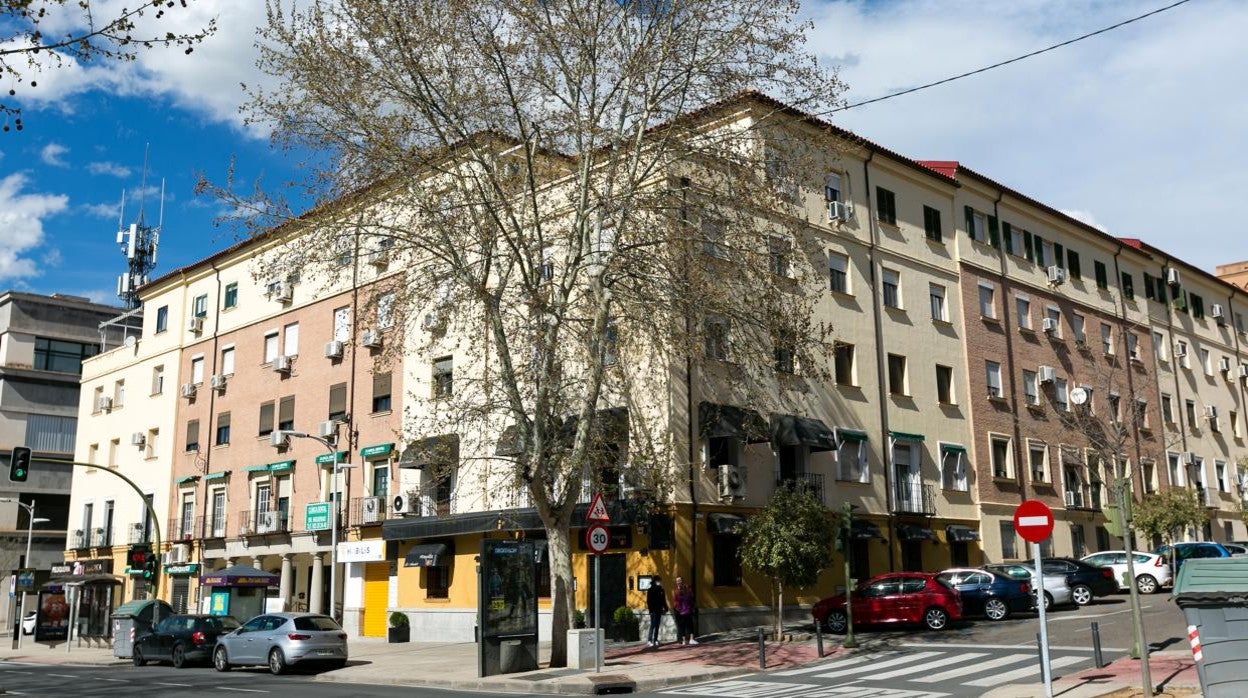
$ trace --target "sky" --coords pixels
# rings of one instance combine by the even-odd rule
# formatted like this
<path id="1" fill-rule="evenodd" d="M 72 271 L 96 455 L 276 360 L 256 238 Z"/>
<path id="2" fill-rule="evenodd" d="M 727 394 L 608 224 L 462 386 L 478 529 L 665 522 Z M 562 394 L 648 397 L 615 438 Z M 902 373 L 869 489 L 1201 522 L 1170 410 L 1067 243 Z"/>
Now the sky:
<path id="1" fill-rule="evenodd" d="M 1248 259 L 1248 237 L 1237 223 L 1248 182 L 1245 117 L 1248 113 L 1248 55 L 1240 38 L 1248 34 L 1248 4 L 1232 0 L 1194 0 L 1147 19 L 1012 65 L 905 96 L 826 115 L 832 122 L 915 159 L 953 160 L 1120 237 L 1137 237 L 1211 272 L 1217 264 Z M 165 186 L 163 227 L 156 276 L 205 257 L 237 240 L 235 231 L 213 223 L 228 211 L 212 198 L 193 193 L 199 174 L 223 183 L 232 161 L 237 181 L 279 185 L 295 175 L 295 156 L 270 148 L 267 130 L 245 123 L 238 109 L 246 97 L 241 85 L 267 82 L 255 69 L 255 28 L 263 19 L 263 3 L 251 0 L 196 0 L 164 20 L 169 29 L 196 27 L 215 16 L 219 31 L 188 55 L 180 49 L 145 51 L 133 63 L 72 66 L 43 74 L 37 88 L 24 88 L 16 98 L 24 113 L 24 130 L 0 133 L 0 288 L 79 295 L 114 303 L 116 279 L 126 262 L 115 242 L 121 195 L 126 192 L 125 222 L 138 217 L 140 199 L 147 222 L 158 216 L 160 184 Z M 802 14 L 813 23 L 809 46 L 848 83 L 848 103 L 874 98 L 1006 60 L 1163 7 L 1174 0 L 963 2 L 959 0 L 803 0 Z M 143 187 L 145 152 L 151 154 Z"/>

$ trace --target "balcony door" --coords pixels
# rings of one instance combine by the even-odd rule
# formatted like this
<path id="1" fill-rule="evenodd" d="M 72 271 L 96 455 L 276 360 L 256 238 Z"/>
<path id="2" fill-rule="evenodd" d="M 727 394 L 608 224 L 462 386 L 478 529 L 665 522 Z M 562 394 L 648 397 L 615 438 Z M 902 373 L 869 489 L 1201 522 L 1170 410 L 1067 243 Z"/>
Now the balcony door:
<path id="1" fill-rule="evenodd" d="M 915 444 L 911 442 L 899 441 L 894 443 L 892 460 L 895 473 L 897 512 L 922 512 L 922 484 L 919 466 L 919 455 Z"/>

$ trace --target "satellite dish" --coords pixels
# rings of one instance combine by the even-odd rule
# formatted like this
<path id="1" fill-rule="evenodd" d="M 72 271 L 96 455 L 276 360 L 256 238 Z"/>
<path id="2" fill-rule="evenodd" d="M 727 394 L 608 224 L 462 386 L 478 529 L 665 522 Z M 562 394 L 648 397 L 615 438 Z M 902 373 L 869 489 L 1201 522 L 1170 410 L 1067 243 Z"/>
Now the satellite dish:
<path id="1" fill-rule="evenodd" d="M 132 335 L 127 335 L 124 340 L 125 346 L 132 348 L 136 345 L 137 341 L 136 337 Z"/>
<path id="2" fill-rule="evenodd" d="M 1069 396 L 1071 402 L 1076 405 L 1082 405 L 1086 403 L 1088 399 L 1088 391 L 1081 387 L 1075 387 L 1070 391 Z"/>

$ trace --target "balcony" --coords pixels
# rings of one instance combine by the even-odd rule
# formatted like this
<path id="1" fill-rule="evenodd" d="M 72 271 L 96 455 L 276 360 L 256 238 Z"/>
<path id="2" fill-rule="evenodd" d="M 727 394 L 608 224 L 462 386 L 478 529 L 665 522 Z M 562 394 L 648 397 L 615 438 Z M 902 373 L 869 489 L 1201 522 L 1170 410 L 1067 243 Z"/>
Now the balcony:
<path id="1" fill-rule="evenodd" d="M 1219 508 L 1216 491 L 1197 484 L 1196 491 L 1197 499 L 1201 504 L 1207 508 Z"/>
<path id="2" fill-rule="evenodd" d="M 197 535 L 197 521 L 199 520 L 194 517 L 180 519 L 174 518 L 168 521 L 164 534 L 171 542 L 186 541 L 192 540 Z"/>
<path id="3" fill-rule="evenodd" d="M 153 538 L 152 531 L 146 527 L 142 522 L 131 524 L 128 530 L 128 542 L 133 545 L 153 542 Z"/>
<path id="4" fill-rule="evenodd" d="M 893 486 L 893 512 L 900 514 L 914 514 L 930 516 L 935 515 L 935 492 L 933 486 L 919 482 L 896 480 Z"/>
<path id="5" fill-rule="evenodd" d="M 202 532 L 204 539 L 217 539 L 226 537 L 227 529 L 228 517 L 225 513 L 218 516 L 200 516 L 195 518 L 194 529 L 195 533 Z"/>
<path id="6" fill-rule="evenodd" d="M 70 543 L 74 549 L 80 550 L 90 547 L 89 532 L 83 529 L 76 529 L 71 532 L 70 539 Z"/>
<path id="7" fill-rule="evenodd" d="M 813 495 L 820 503 L 824 503 L 824 475 L 819 473 L 794 473 L 787 476 L 783 476 L 776 481 L 776 488 L 789 487 L 797 491 L 804 491 Z"/>
<path id="8" fill-rule="evenodd" d="M 288 532 L 289 518 L 285 512 L 273 509 L 259 510 L 243 511 L 239 513 L 237 534 L 240 537 Z"/>
<path id="9" fill-rule="evenodd" d="M 388 518 L 388 496 L 377 496 L 375 497 L 363 497 L 350 499 L 348 517 L 349 526 L 355 527 L 380 524 Z"/>
<path id="10" fill-rule="evenodd" d="M 90 541 L 90 547 L 110 547 L 112 544 L 112 533 L 111 529 L 99 528 L 95 528 L 91 530 Z"/>

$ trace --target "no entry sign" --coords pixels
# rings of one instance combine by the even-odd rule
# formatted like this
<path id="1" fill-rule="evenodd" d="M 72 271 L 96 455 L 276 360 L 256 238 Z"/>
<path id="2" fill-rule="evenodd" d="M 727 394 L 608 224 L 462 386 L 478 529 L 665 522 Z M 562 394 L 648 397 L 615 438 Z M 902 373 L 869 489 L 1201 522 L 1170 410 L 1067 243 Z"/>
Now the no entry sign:
<path id="1" fill-rule="evenodd" d="M 1050 537 L 1054 526 L 1054 519 L 1051 509 L 1041 501 L 1035 500 L 1026 500 L 1017 508 L 1013 518 L 1014 527 L 1019 536 L 1028 542 L 1039 543 Z"/>

